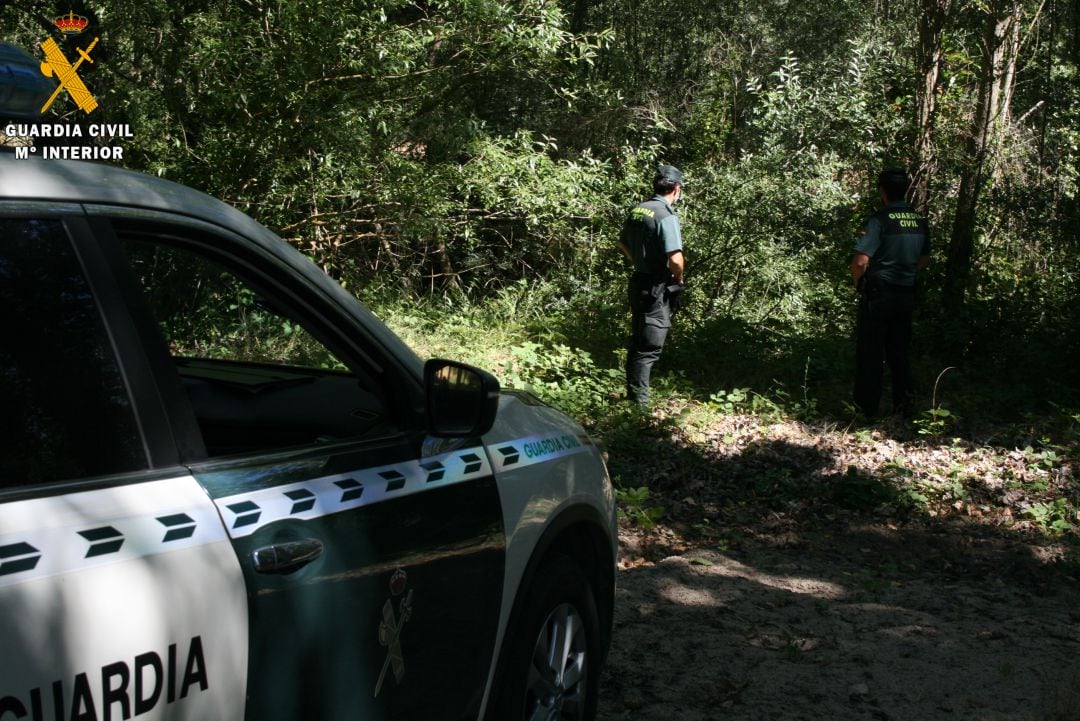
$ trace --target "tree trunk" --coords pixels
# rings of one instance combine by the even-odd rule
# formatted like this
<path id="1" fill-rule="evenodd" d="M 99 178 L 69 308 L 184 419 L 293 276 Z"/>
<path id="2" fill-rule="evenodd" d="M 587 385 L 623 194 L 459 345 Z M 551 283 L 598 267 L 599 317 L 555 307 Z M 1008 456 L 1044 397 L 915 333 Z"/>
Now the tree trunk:
<path id="1" fill-rule="evenodd" d="M 576 0 L 573 6 L 573 10 L 570 20 L 570 32 L 576 35 L 580 35 L 586 32 L 586 23 L 589 10 L 592 4 L 591 0 Z"/>
<path id="2" fill-rule="evenodd" d="M 1003 37 L 998 59 L 995 68 L 995 73 L 999 72 L 997 84 L 997 96 L 995 106 L 998 110 L 994 119 L 992 137 L 999 139 L 1005 136 L 1012 123 L 1012 101 L 1015 93 L 1017 67 L 1021 44 L 1021 8 L 1018 4 L 1014 9 L 1015 14 L 1009 19 L 1007 27 L 1002 28 Z"/>
<path id="3" fill-rule="evenodd" d="M 1073 20 L 1073 27 L 1072 50 L 1074 62 L 1080 63 L 1080 0 L 1073 0 L 1072 16 Z"/>
<path id="4" fill-rule="evenodd" d="M 934 137 L 937 93 L 940 87 L 943 56 L 943 34 L 950 10 L 951 0 L 920 0 L 921 9 L 918 25 L 919 42 L 916 49 L 919 78 L 915 89 L 917 138 L 915 152 L 915 171 L 913 175 L 913 193 L 912 202 L 916 209 L 924 214 L 928 212 L 931 181 L 935 167 Z"/>
<path id="5" fill-rule="evenodd" d="M 987 161 L 996 143 L 1001 136 L 1009 119 L 1019 45 L 1019 23 L 1022 10 L 1019 2 L 997 1 L 991 7 L 986 19 L 977 97 L 970 134 L 965 145 L 965 166 L 962 173 L 947 261 L 944 294 L 945 307 L 954 312 L 962 308 L 969 288 L 973 259 L 978 204 L 986 174 Z"/>
<path id="6" fill-rule="evenodd" d="M 436 277 L 444 277 L 443 286 L 455 289 L 460 289 L 460 281 L 458 275 L 454 270 L 449 254 L 444 241 L 440 238 L 436 238 L 435 247 L 435 257 L 438 267 L 438 273 L 432 272 L 431 279 L 431 290 L 434 292 Z"/>

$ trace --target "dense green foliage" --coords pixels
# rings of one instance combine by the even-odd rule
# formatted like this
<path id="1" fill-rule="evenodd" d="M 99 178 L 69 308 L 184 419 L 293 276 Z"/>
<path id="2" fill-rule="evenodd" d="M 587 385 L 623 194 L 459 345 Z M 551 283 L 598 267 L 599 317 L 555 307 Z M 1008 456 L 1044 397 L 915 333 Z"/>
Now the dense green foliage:
<path id="1" fill-rule="evenodd" d="M 97 0 L 72 3 L 102 39 L 86 79 L 102 102 L 94 121 L 132 123 L 137 137 L 125 144 L 127 165 L 201 188 L 241 207 L 284 236 L 404 329 L 480 327 L 491 340 L 507 334 L 506 380 L 521 379 L 530 362 L 586 418 L 619 389 L 619 353 L 625 333 L 624 267 L 613 247 L 625 208 L 647 192 L 652 167 L 661 160 L 682 166 L 689 179 L 682 211 L 692 297 L 662 362 L 670 383 L 703 399 L 736 388 L 817 398 L 824 413 L 843 413 L 850 388 L 853 297 L 845 266 L 862 219 L 874 205 L 874 175 L 886 162 L 926 168 L 935 262 L 924 282 L 915 353 L 923 407 L 931 408 L 934 377 L 950 366 L 935 399 L 961 418 L 1068 418 L 1080 405 L 1078 181 L 1080 177 L 1080 19 L 1076 3 L 921 1 L 794 3 L 783 0 L 640 4 L 619 0 L 449 0 L 368 2 Z M 34 51 L 59 7 L 26 2 L 0 4 L 3 37 Z M 917 109 L 927 72 L 919 40 L 930 11 L 940 11 L 933 113 L 923 119 Z M 1016 41 L 987 42 L 987 27 L 1012 19 Z M 981 99 L 994 87 L 992 113 L 980 115 Z"/>

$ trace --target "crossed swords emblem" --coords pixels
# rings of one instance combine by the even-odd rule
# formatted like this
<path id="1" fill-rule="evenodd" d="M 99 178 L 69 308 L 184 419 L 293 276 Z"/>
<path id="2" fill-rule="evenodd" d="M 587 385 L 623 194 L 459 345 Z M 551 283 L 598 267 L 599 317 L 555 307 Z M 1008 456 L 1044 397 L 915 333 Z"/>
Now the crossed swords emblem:
<path id="1" fill-rule="evenodd" d="M 84 61 L 94 63 L 89 54 L 100 39 L 96 37 L 85 49 L 76 48 L 81 57 L 72 65 L 54 40 L 50 37 L 40 44 L 47 58 L 40 65 L 41 72 L 47 77 L 55 76 L 59 81 L 59 85 L 41 109 L 43 114 L 57 98 L 61 90 L 66 89 L 79 108 L 88 114 L 98 107 L 98 103 L 79 77 L 76 71 Z"/>
<path id="2" fill-rule="evenodd" d="M 410 589 L 405 597 L 400 601 L 397 615 L 391 599 L 385 601 L 382 611 L 383 618 L 379 625 L 379 639 L 380 645 L 387 647 L 387 656 L 385 660 L 373 694 L 377 697 L 385 680 L 388 670 L 392 667 L 395 679 L 399 684 L 406 673 L 400 640 L 400 636 L 403 628 L 412 615 L 412 606 L 413 590 Z"/>

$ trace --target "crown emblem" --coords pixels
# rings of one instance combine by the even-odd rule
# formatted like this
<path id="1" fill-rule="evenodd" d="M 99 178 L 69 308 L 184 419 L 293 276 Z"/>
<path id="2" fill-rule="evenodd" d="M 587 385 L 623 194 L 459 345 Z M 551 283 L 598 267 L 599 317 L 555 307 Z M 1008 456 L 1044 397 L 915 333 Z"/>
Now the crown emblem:
<path id="1" fill-rule="evenodd" d="M 76 15 L 70 10 L 68 15 L 64 15 L 54 18 L 54 23 L 64 35 L 78 35 L 86 28 L 89 22 L 84 16 Z"/>

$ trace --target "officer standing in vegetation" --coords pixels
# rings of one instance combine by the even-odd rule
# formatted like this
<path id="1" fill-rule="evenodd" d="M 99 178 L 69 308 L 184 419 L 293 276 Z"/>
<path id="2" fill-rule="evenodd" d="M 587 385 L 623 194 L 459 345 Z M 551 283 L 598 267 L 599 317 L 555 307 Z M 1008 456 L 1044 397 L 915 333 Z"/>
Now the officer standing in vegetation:
<path id="1" fill-rule="evenodd" d="M 627 357 L 626 378 L 628 398 L 642 405 L 648 404 L 651 369 L 661 355 L 673 313 L 677 311 L 683 284 L 684 262 L 680 224 L 673 207 L 682 194 L 683 175 L 675 166 L 660 165 L 653 181 L 654 196 L 631 209 L 619 238 L 618 247 L 633 265 L 633 273 L 629 282 L 629 298 L 632 315 L 632 333 Z"/>
<path id="2" fill-rule="evenodd" d="M 856 334 L 856 372 L 854 398 L 856 405 L 867 418 L 877 415 L 882 390 L 883 360 L 890 369 L 894 413 L 910 414 L 912 387 L 909 354 L 916 297 L 915 290 L 916 275 L 929 264 L 930 244 L 927 220 L 915 211 L 905 198 L 911 181 L 905 170 L 887 167 L 878 177 L 878 188 L 883 208 L 870 217 L 855 247 L 850 269 L 859 297 Z"/>

